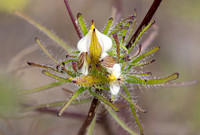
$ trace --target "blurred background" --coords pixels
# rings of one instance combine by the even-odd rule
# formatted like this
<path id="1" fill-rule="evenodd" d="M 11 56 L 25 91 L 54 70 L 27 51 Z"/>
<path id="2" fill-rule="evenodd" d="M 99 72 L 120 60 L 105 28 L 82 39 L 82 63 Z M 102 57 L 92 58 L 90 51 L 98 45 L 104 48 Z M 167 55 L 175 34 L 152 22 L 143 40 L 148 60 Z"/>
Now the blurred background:
<path id="1" fill-rule="evenodd" d="M 55 81 L 42 75 L 40 69 L 32 68 L 18 69 L 26 66 L 27 60 L 46 64 L 52 63 L 35 44 L 34 38 L 39 37 L 45 45 L 54 55 L 58 59 L 65 59 L 65 52 L 55 46 L 54 42 L 37 29 L 25 21 L 13 14 L 13 10 L 18 10 L 26 14 L 55 33 L 68 44 L 74 48 L 76 48 L 78 37 L 74 29 L 64 4 L 63 0 L 0 0 L 0 135 L 41 135 L 45 134 L 52 135 L 66 134 L 71 135 L 76 134 L 84 119 L 81 115 L 80 118 L 61 118 L 51 115 L 47 115 L 29 112 L 27 113 L 17 113 L 20 107 L 17 103 L 18 99 L 14 95 L 14 91 L 25 89 L 35 88 L 53 81 Z M 157 36 L 149 48 L 157 45 L 161 47 L 160 51 L 155 55 L 156 59 L 155 63 L 144 68 L 149 69 L 155 76 L 160 77 L 167 76 L 175 72 L 180 72 L 180 78 L 175 82 L 182 82 L 194 80 L 200 80 L 199 71 L 200 73 L 200 44 L 200 14 L 200 0 L 164 0 L 160 6 L 154 17 L 159 28 Z M 185 135 L 200 134 L 199 128 L 200 124 L 200 97 L 199 84 L 181 87 L 153 88 L 149 89 L 141 87 L 137 92 L 137 99 L 140 106 L 149 112 L 145 114 L 139 114 L 146 135 Z M 93 19 L 98 30 L 102 30 L 108 19 L 114 11 L 113 6 L 120 10 L 120 15 L 124 18 L 132 14 L 136 7 L 138 15 L 138 23 L 139 25 L 148 10 L 153 0 L 69 0 L 74 16 L 79 12 L 82 13 L 89 26 L 92 19 Z M 68 95 L 60 89 L 66 85 L 59 88 L 29 95 L 22 97 L 24 101 L 32 105 L 56 101 L 65 100 Z M 76 111 L 86 115 L 90 104 L 76 106 L 70 107 L 69 111 Z M 103 128 L 96 126 L 96 134 L 104 134 Z M 117 126 L 115 122 L 111 121 L 109 126 Z"/>

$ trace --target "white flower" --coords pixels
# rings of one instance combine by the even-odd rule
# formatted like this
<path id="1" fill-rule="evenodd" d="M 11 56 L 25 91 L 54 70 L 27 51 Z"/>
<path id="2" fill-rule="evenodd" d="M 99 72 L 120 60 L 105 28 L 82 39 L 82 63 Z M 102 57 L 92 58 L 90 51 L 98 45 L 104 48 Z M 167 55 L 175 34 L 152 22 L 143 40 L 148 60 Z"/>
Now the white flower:
<path id="1" fill-rule="evenodd" d="M 110 38 L 104 34 L 100 32 L 96 29 L 95 28 L 93 21 L 92 22 L 91 27 L 89 31 L 84 37 L 80 39 L 77 45 L 78 50 L 81 52 L 89 52 L 89 49 L 91 42 L 92 37 L 93 33 L 92 35 L 94 28 L 95 30 L 95 32 L 98 39 L 99 44 L 100 44 L 102 49 L 102 53 L 105 52 L 106 52 L 110 50 L 112 46 L 112 42 L 111 38 Z"/>
<path id="2" fill-rule="evenodd" d="M 121 83 L 121 66 L 118 64 L 114 64 L 114 65 L 111 71 L 111 75 L 109 76 L 110 82 L 109 81 L 110 86 L 110 90 L 112 95 L 112 99 L 110 100 L 114 101 L 116 95 L 119 93 L 121 84 L 120 81 Z"/>
<path id="3" fill-rule="evenodd" d="M 96 28 L 95 30 L 94 22 L 92 21 L 91 27 L 88 33 L 82 38 L 81 38 L 77 44 L 77 47 L 80 52 L 80 55 L 83 52 L 88 52 L 90 56 L 90 59 L 95 61 L 90 61 L 92 62 L 90 63 L 94 62 L 93 63 L 97 62 L 102 53 L 104 53 L 110 50 L 112 46 L 112 41 L 109 37 L 104 34 L 100 33 Z M 87 61 L 88 60 L 84 60 L 84 63 L 81 69 L 81 73 L 84 75 L 87 75 L 88 73 L 89 65 Z M 95 46 L 97 45 L 96 43 L 97 41 L 99 46 Z M 92 50 L 91 48 L 90 50 L 90 46 L 93 46 Z M 92 41 L 92 39 L 96 39 Z M 93 56 L 93 60 L 92 58 Z M 90 54 L 91 53 L 93 54 Z"/>

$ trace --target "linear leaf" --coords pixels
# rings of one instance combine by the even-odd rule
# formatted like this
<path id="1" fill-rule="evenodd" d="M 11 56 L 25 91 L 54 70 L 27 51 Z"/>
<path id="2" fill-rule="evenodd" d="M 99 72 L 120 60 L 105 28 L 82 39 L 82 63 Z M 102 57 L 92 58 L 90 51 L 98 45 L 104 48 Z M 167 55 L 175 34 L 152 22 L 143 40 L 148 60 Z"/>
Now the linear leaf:
<path id="1" fill-rule="evenodd" d="M 175 73 L 167 77 L 159 79 L 149 80 L 139 78 L 135 76 L 128 76 L 128 79 L 126 81 L 129 83 L 136 83 L 145 85 L 154 84 L 159 84 L 166 83 L 173 80 L 177 79 L 179 77 L 179 73 Z"/>
<path id="2" fill-rule="evenodd" d="M 52 74 L 49 72 L 45 70 L 43 70 L 42 73 L 57 80 L 61 82 L 71 82 L 71 80 L 66 79 Z"/>
<path id="3" fill-rule="evenodd" d="M 88 33 L 88 31 L 83 18 L 81 13 L 78 13 L 77 15 L 77 19 L 79 24 L 84 36 Z"/>
<path id="4" fill-rule="evenodd" d="M 66 101 L 58 101 L 56 102 L 50 103 L 38 105 L 27 107 L 23 109 L 22 108 L 22 112 L 30 111 L 42 108 L 46 108 L 53 107 L 63 106 L 65 103 L 66 105 Z M 74 105 L 86 103 L 92 100 L 90 99 L 92 98 L 85 98 L 87 99 L 75 100 L 70 104 L 73 105 Z"/>
<path id="5" fill-rule="evenodd" d="M 137 133 L 136 133 L 125 124 L 117 115 L 112 109 L 109 108 L 111 107 L 106 106 L 105 107 L 109 113 L 112 117 L 113 119 L 114 117 L 114 119 L 121 127 L 132 135 L 137 135 Z"/>
<path id="6" fill-rule="evenodd" d="M 143 128 L 139 121 L 139 120 L 134 107 L 134 104 L 130 103 L 130 107 L 132 112 L 132 116 L 133 115 L 138 126 L 140 130 L 140 134 L 143 135 Z M 129 100 L 131 101 L 132 99 L 128 90 L 126 86 L 124 84 L 123 87 Z"/>
<path id="7" fill-rule="evenodd" d="M 109 101 L 105 98 L 100 95 L 96 94 L 98 93 L 93 92 L 89 89 L 90 94 L 91 94 L 96 97 L 103 102 L 109 106 L 115 111 L 119 111 L 119 109 Z"/>
<path id="8" fill-rule="evenodd" d="M 50 84 L 48 84 L 38 88 L 26 90 L 20 91 L 17 92 L 17 95 L 23 95 L 32 93 L 37 92 L 43 91 L 56 86 L 62 85 L 62 84 L 66 82 L 62 81 L 60 82 L 59 80 L 58 82 L 54 82 Z"/>
<path id="9" fill-rule="evenodd" d="M 62 114 L 73 101 L 82 93 L 87 89 L 82 87 L 78 89 L 74 94 L 67 102 L 61 109 L 59 113 L 58 112 L 58 116 L 61 116 Z"/>
<path id="10" fill-rule="evenodd" d="M 153 48 L 152 50 L 148 51 L 145 53 L 144 53 L 133 60 L 131 63 L 132 64 L 139 62 L 140 60 L 154 53 L 160 49 L 160 47 L 156 46 L 158 47 Z"/>
<path id="11" fill-rule="evenodd" d="M 103 32 L 103 34 L 107 35 L 113 21 L 113 18 L 109 18 L 109 19 Z"/>
<path id="12" fill-rule="evenodd" d="M 136 38 L 134 42 L 130 48 L 129 49 L 129 54 L 131 51 L 138 42 L 142 35 L 156 22 L 153 20 L 150 21 L 152 22 L 149 22 L 147 26 L 145 26 Z"/>
<path id="13" fill-rule="evenodd" d="M 35 38 L 36 43 L 38 44 L 43 51 L 54 63 L 58 64 L 58 61 L 54 59 L 52 55 L 51 55 L 40 41 L 38 38 Z"/>
<path id="14" fill-rule="evenodd" d="M 66 43 L 53 33 L 49 30 L 43 26 L 32 19 L 26 15 L 18 11 L 15 11 L 15 14 L 23 19 L 27 21 L 34 26 L 43 32 L 45 33 L 43 34 L 45 34 L 54 41 L 61 47 L 67 51 L 69 53 L 71 53 L 72 52 L 71 47 L 66 44 Z"/>

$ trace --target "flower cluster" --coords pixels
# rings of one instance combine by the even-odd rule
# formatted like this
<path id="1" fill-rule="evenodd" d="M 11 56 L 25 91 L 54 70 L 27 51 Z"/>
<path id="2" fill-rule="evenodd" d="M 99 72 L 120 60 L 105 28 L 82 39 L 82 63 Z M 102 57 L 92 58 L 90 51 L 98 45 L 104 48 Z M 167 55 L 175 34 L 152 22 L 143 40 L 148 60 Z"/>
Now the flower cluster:
<path id="1" fill-rule="evenodd" d="M 103 85 L 107 82 L 110 86 L 110 90 L 112 95 L 112 97 L 111 101 L 114 101 L 114 97 L 118 94 L 122 80 L 121 67 L 119 63 L 115 63 L 115 58 L 111 56 L 110 56 L 106 53 L 112 48 L 113 42 L 112 44 L 112 39 L 106 35 L 100 32 L 96 29 L 94 25 L 94 21 L 92 21 L 91 27 L 87 34 L 82 38 L 80 40 L 77 45 L 77 47 L 80 52 L 77 62 L 77 66 L 83 76 L 76 78 L 67 78 L 72 81 L 72 82 L 84 87 L 91 87 L 95 85 Z"/>
<path id="2" fill-rule="evenodd" d="M 71 82 L 79 86 L 77 90 L 72 92 L 73 94 L 71 98 L 66 102 L 64 100 L 63 104 L 57 106 L 63 106 L 57 116 L 61 116 L 69 105 L 76 101 L 77 97 L 87 90 L 88 90 L 91 95 L 104 103 L 106 109 L 120 125 L 126 129 L 129 133 L 133 134 L 133 132 L 118 118 L 114 112 L 119 110 L 113 102 L 117 100 L 116 96 L 120 96 L 126 100 L 130 104 L 130 108 L 142 135 L 143 129 L 137 117 L 135 109 L 145 112 L 134 103 L 126 84 L 130 83 L 144 85 L 148 85 L 163 84 L 178 78 L 179 74 L 175 73 L 167 77 L 159 79 L 150 79 L 152 74 L 149 72 L 139 72 L 135 71 L 135 67 L 142 67 L 154 62 L 156 60 L 152 60 L 149 62 L 144 62 L 145 58 L 158 51 L 161 47 L 155 47 L 152 49 L 147 51 L 142 48 L 144 47 L 138 43 L 143 35 L 156 21 L 152 20 L 140 30 L 133 40 L 132 39 L 136 21 L 136 14 L 129 16 L 118 23 L 119 24 L 114 25 L 113 18 L 109 18 L 107 23 L 103 32 L 99 32 L 95 27 L 93 19 L 90 28 L 88 31 L 81 13 L 78 13 L 77 18 L 77 25 L 82 33 L 81 38 L 76 45 L 78 50 L 74 51 L 60 39 L 50 31 L 27 16 L 17 11 L 16 14 L 31 23 L 42 31 L 64 49 L 67 51 L 67 60 L 62 61 L 61 63 L 54 59 L 42 44 L 38 38 L 36 38 L 36 42 L 56 65 L 53 67 L 35 63 L 33 62 L 28 62 L 29 65 L 44 68 L 42 73 L 57 80 L 56 82 L 34 89 L 21 91 L 17 94 L 22 95 L 34 92 L 45 90 L 62 84 Z M 47 105 L 37 105 L 26 110 L 38 109 Z M 54 104 L 48 104 L 48 107 L 55 106 L 55 102 Z M 122 87 L 124 92 L 119 92 Z M 49 71 L 57 72 L 55 74 Z M 57 75 L 62 73 L 62 76 Z M 67 77 L 62 77 L 63 75 Z"/>

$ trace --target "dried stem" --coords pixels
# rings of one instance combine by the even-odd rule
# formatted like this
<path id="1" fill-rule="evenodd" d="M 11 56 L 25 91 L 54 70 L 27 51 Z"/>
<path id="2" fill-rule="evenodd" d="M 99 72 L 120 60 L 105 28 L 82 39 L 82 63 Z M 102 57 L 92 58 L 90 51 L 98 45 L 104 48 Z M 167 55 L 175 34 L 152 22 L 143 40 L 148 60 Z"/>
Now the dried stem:
<path id="1" fill-rule="evenodd" d="M 90 125 L 95 115 L 98 108 L 99 104 L 100 103 L 98 99 L 94 97 L 91 104 L 88 114 L 88 115 L 85 121 L 80 129 L 78 133 L 78 135 L 84 135 L 86 133 L 87 129 Z M 100 92 L 100 90 L 98 89 L 96 89 L 96 92 Z"/>
<path id="2" fill-rule="evenodd" d="M 68 0 L 64 0 L 64 2 L 66 6 L 67 10 L 69 14 L 74 27 L 80 39 L 81 38 L 82 38 L 81 32 L 80 31 L 77 25 L 76 24 L 75 19 L 72 12 L 68 2 Z"/>
<path id="3" fill-rule="evenodd" d="M 131 44 L 134 43 L 137 37 L 142 30 L 143 27 L 147 26 L 149 22 L 150 22 L 152 18 L 159 6 L 162 1 L 163 0 L 154 0 L 154 1 L 151 6 L 149 10 L 144 18 L 142 22 L 134 34 L 131 38 L 126 46 L 128 48 L 129 48 L 133 45 Z"/>

